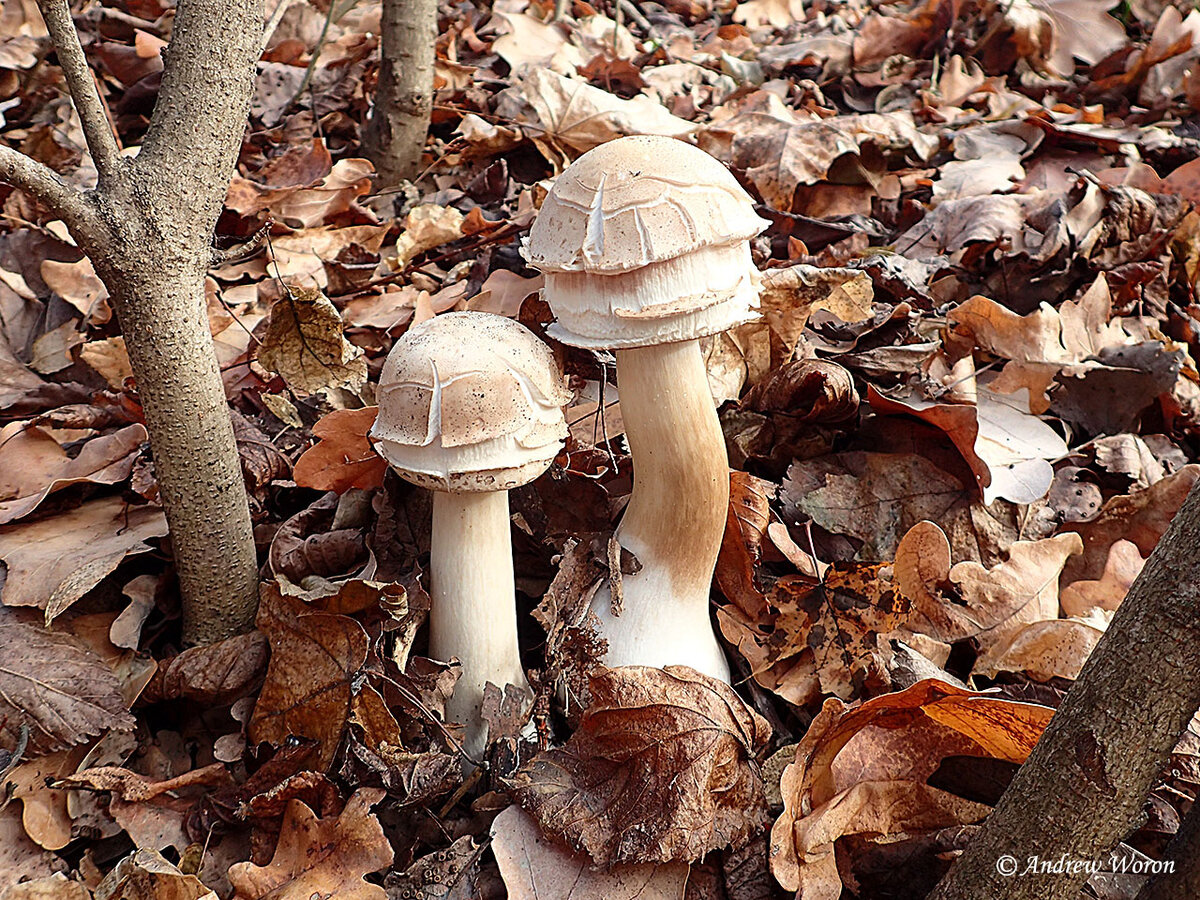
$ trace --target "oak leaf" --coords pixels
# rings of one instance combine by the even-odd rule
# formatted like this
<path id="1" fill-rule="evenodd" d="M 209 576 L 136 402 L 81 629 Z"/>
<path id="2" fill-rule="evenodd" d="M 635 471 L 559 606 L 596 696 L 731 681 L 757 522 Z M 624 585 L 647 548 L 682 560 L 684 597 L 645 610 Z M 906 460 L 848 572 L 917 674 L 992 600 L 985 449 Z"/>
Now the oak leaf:
<path id="1" fill-rule="evenodd" d="M 292 800 L 288 805 L 276 851 L 269 866 L 257 866 L 249 862 L 236 864 L 229 871 L 230 882 L 235 889 L 234 900 L 310 900 L 314 895 L 336 897 L 340 900 L 387 900 L 384 888 L 365 882 L 365 876 L 378 871 L 393 861 L 393 851 L 378 820 L 369 810 L 385 796 L 382 789 L 363 788 L 352 796 L 339 817 L 318 818 L 303 802 Z"/>
<path id="2" fill-rule="evenodd" d="M 633 666 L 601 670 L 590 681 L 592 703 L 565 747 L 543 751 L 513 777 L 512 786 L 518 801 L 534 815 L 544 831 L 576 851 L 585 851 L 598 865 L 696 860 L 711 850 L 739 842 L 756 828 L 765 801 L 756 759 L 770 736 L 770 727 L 725 684 L 681 665 L 659 669 Z"/>
<path id="3" fill-rule="evenodd" d="M 312 426 L 312 435 L 320 441 L 304 452 L 294 465 L 293 478 L 299 486 L 342 493 L 352 488 L 368 489 L 381 487 L 387 464 L 374 450 L 366 436 L 376 418 L 378 407 L 367 407 L 358 410 L 338 409 L 324 416 Z"/>

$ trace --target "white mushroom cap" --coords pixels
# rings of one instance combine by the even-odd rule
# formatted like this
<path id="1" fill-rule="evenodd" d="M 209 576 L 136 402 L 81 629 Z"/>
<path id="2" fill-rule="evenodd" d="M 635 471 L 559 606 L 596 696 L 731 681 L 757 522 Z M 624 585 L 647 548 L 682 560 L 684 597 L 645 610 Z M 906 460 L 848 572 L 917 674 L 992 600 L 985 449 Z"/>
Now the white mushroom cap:
<path id="1" fill-rule="evenodd" d="M 563 172 L 545 200 L 523 250 L 528 261 L 546 274 L 544 295 L 559 321 L 548 330 L 553 337 L 571 345 L 613 348 L 646 346 L 703 337 L 755 318 L 759 276 L 752 262 L 748 240 L 770 224 L 753 212 L 753 201 L 723 165 L 695 146 L 662 136 L 636 136 L 617 139 L 587 152 Z"/>
<path id="2" fill-rule="evenodd" d="M 476 312 L 451 312 L 417 324 L 396 341 L 385 363 L 378 388 L 379 411 L 370 435 L 383 458 L 406 480 L 433 490 L 460 492 L 508 490 L 534 480 L 549 466 L 568 432 L 562 407 L 571 398 L 549 348 L 521 324 L 498 315 Z"/>

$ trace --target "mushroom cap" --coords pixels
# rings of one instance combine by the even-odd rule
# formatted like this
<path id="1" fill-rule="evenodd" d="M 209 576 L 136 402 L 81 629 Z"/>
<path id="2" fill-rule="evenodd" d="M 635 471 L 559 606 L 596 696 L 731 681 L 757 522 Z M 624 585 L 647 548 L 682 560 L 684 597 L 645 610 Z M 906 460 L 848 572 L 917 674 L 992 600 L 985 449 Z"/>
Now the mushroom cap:
<path id="1" fill-rule="evenodd" d="M 616 139 L 584 154 L 563 172 L 545 199 L 523 251 L 528 261 L 546 274 L 544 296 L 559 320 L 548 332 L 569 345 L 600 347 L 633 347 L 691 339 L 721 331 L 754 318 L 757 301 L 757 272 L 751 260 L 748 241 L 770 224 L 754 213 L 752 199 L 720 162 L 694 146 L 663 136 L 635 136 Z"/>
<path id="2" fill-rule="evenodd" d="M 457 492 L 506 490 L 532 481 L 546 469 L 563 444 L 567 429 L 562 406 L 571 399 L 549 347 L 519 323 L 498 315 L 469 311 L 442 314 L 413 327 L 395 342 L 383 368 L 378 389 L 379 412 L 370 433 L 378 451 L 402 478 L 429 489 Z"/>

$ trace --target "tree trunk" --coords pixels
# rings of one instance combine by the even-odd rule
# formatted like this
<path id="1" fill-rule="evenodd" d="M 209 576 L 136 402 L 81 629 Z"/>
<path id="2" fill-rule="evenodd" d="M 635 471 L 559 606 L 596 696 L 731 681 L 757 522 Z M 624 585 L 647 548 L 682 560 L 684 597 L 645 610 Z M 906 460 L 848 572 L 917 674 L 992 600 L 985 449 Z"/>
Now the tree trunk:
<path id="1" fill-rule="evenodd" d="M 377 189 L 392 189 L 403 180 L 411 180 L 417 175 L 429 126 L 432 104 L 437 16 L 437 0 L 383 0 L 381 30 L 381 62 L 373 107 L 364 137 L 366 150 L 378 173 Z"/>
<path id="2" fill-rule="evenodd" d="M 977 835 L 932 894 L 929 900 L 1064 900 L 1075 897 L 1088 872 L 1027 872 L 1031 860 L 1107 862 L 1109 850 L 1138 826 L 1145 801 L 1177 741 L 1200 704 L 1200 545 L 1200 486 L 1192 490 L 1040 740 Z"/>
<path id="3" fill-rule="evenodd" d="M 1185 816 L 1176 835 L 1168 846 L 1164 858 L 1173 863 L 1174 871 L 1154 877 L 1147 882 L 1137 896 L 1136 900 L 1196 900 L 1200 895 L 1200 802 L 1195 802 Z"/>
<path id="4" fill-rule="evenodd" d="M 41 0 L 40 4 L 80 116 L 99 176 L 98 190 L 81 195 L 64 186 L 47 168 L 7 148 L 0 148 L 0 177 L 31 193 L 60 214 L 108 288 L 120 321 L 149 431 L 156 475 L 170 530 L 184 608 L 184 642 L 207 643 L 252 627 L 257 604 L 257 566 L 247 499 L 229 413 L 207 323 L 203 279 L 213 258 L 212 237 L 244 133 L 263 20 L 262 0 L 179 0 L 158 100 L 140 152 L 132 160 L 119 155 L 64 0 Z"/>

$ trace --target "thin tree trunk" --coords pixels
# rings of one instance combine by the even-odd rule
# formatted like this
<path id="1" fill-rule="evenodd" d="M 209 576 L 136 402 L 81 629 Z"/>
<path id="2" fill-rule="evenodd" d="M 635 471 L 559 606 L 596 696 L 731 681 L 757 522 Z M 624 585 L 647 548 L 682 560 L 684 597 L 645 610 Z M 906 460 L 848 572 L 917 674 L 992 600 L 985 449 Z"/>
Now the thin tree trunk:
<path id="1" fill-rule="evenodd" d="M 263 19 L 262 0 L 179 0 L 158 100 L 140 152 L 132 159 L 120 157 L 64 0 L 39 0 L 99 172 L 98 190 L 80 194 L 63 185 L 49 169 L 9 148 L 0 147 L 0 177 L 38 197 L 62 217 L 106 284 L 121 324 L 149 431 L 157 479 L 170 530 L 184 607 L 184 641 L 204 644 L 252 627 L 257 603 L 257 567 L 248 504 L 229 413 L 206 318 L 203 278 L 213 259 L 212 236 L 243 137 Z"/>
<path id="2" fill-rule="evenodd" d="M 1200 895 L 1200 802 L 1195 802 L 1184 818 L 1177 833 L 1168 846 L 1164 858 L 1173 863 L 1174 871 L 1154 877 L 1147 882 L 1137 896 L 1136 900 L 1196 900 Z"/>
<path id="3" fill-rule="evenodd" d="M 437 33 L 437 0 L 383 0 L 381 30 L 381 62 L 373 107 L 364 137 L 368 155 L 378 172 L 377 188 L 387 189 L 416 176 L 429 127 L 432 104 L 435 52 Z"/>
<path id="4" fill-rule="evenodd" d="M 929 898 L 933 900 L 1064 900 L 1075 897 L 1088 872 L 1027 872 L 1031 860 L 1105 862 L 1111 849 L 1140 824 L 1146 799 L 1178 739 L 1200 704 L 1200 531 L 1200 489 L 1193 489 L 1123 602 L 1108 629 L 1035 748 L 980 831 Z"/>

